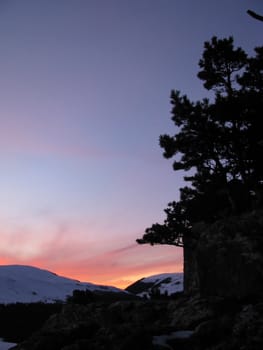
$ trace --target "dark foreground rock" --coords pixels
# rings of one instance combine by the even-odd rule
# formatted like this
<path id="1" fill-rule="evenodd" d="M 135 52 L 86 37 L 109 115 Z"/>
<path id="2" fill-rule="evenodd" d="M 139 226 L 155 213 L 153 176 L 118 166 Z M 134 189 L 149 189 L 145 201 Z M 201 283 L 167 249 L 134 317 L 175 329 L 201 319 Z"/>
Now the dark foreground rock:
<path id="1" fill-rule="evenodd" d="M 190 237 L 185 237 L 184 258 L 184 289 L 186 293 L 191 294 L 198 293 L 203 296 L 218 296 L 228 298 L 243 298 L 260 297 L 263 295 L 263 210 L 256 210 L 251 212 L 235 216 L 227 217 L 210 225 L 203 223 L 195 224 L 193 231 L 198 239 L 194 240 Z"/>
<path id="2" fill-rule="evenodd" d="M 116 350 L 148 349 L 163 350 L 167 349 L 188 350 L 256 350 L 263 349 L 263 302 L 258 300 L 243 301 L 231 299 L 190 297 L 190 299 L 182 295 L 175 300 L 149 301 L 120 301 L 112 303 L 91 303 L 87 305 L 65 305 L 61 313 L 52 316 L 44 326 L 28 340 L 12 348 L 14 350 L 99 350 Z"/>

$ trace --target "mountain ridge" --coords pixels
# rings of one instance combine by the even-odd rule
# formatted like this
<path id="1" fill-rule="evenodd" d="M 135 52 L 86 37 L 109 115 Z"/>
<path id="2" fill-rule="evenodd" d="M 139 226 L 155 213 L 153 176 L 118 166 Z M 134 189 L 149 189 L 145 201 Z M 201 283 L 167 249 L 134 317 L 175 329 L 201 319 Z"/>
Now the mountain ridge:
<path id="1" fill-rule="evenodd" d="M 112 286 L 99 285 L 88 282 L 81 282 L 77 280 L 59 275 L 51 271 L 36 267 L 27 265 L 15 265 L 0 265 L 0 304 L 23 303 L 32 303 L 36 302 L 53 303 L 58 301 L 63 302 L 76 290 L 89 291 L 97 293 L 125 293 L 141 297 L 151 298 L 153 291 L 157 291 L 161 294 L 168 295 L 183 291 L 183 273 L 165 273 L 148 276 L 141 279 L 133 283 L 123 290 Z"/>
<path id="2" fill-rule="evenodd" d="M 145 277 L 133 283 L 125 289 L 127 291 L 136 295 L 140 297 L 144 297 L 149 298 L 154 292 L 160 293 L 160 295 L 165 295 L 169 296 L 175 293 L 182 292 L 183 290 L 183 273 L 161 273 L 163 274 L 158 274 Z"/>
<path id="3" fill-rule="evenodd" d="M 0 265 L 0 304 L 17 303 L 17 302 L 26 303 L 39 302 L 52 303 L 58 301 L 65 301 L 68 296 L 72 294 L 73 290 L 88 290 L 92 292 L 123 292 L 123 290 L 109 286 L 98 285 L 88 282 L 81 282 L 77 280 L 60 276 L 53 272 L 36 267 L 27 265 Z"/>

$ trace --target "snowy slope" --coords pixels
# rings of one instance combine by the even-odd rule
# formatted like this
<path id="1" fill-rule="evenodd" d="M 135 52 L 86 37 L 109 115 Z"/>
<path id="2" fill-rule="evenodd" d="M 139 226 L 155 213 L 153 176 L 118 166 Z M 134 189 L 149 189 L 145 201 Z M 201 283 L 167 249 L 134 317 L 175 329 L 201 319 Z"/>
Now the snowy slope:
<path id="1" fill-rule="evenodd" d="M 0 339 L 0 350 L 7 350 L 16 345 L 15 343 L 11 343 L 2 341 L 1 337 Z"/>
<path id="2" fill-rule="evenodd" d="M 31 302 L 36 302 L 40 301 L 45 302 L 53 302 L 57 300 L 65 300 L 67 296 L 72 294 L 72 291 L 76 289 L 103 292 L 119 292 L 123 291 L 114 287 L 101 286 L 90 283 L 86 283 L 71 279 L 59 276 L 51 272 L 41 269 L 35 267 L 19 265 L 0 265 L 0 303 Z"/>
<path id="3" fill-rule="evenodd" d="M 158 288 L 161 294 L 165 294 L 170 295 L 179 292 L 183 292 L 183 273 L 165 273 L 161 274 L 150 276 L 139 280 L 126 288 L 126 290 L 141 297 L 146 296 L 148 297 L 152 289 Z"/>

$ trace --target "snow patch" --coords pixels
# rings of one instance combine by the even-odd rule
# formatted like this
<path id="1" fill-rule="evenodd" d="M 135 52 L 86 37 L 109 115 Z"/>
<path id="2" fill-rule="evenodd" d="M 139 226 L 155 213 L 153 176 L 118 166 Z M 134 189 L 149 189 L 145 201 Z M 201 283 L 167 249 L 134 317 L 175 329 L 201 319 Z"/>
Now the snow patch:
<path id="1" fill-rule="evenodd" d="M 80 282 L 76 280 L 59 276 L 49 271 L 30 266 L 18 265 L 0 265 L 0 303 L 4 304 L 20 302 L 22 303 L 41 302 L 46 302 L 65 301 L 68 295 L 72 295 L 73 290 L 77 289 L 80 290 L 85 290 L 101 292 L 121 292 L 123 291 L 115 287 L 101 286 L 86 282 Z"/>
<path id="2" fill-rule="evenodd" d="M 137 294 L 138 296 L 145 297 L 149 297 L 150 294 L 152 290 L 157 289 L 159 290 L 160 294 L 167 294 L 168 296 L 175 293 L 184 291 L 183 290 L 183 273 L 162 273 L 164 274 L 160 274 L 151 276 L 144 278 L 139 281 L 142 285 L 145 284 L 146 289 L 142 292 Z"/>
<path id="3" fill-rule="evenodd" d="M 0 337 L 0 350 L 7 350 L 16 345 L 15 343 L 4 342 Z"/>
<path id="4" fill-rule="evenodd" d="M 155 336 L 153 336 L 153 342 L 152 340 L 153 345 L 156 345 L 161 346 L 167 349 L 171 349 L 172 350 L 173 348 L 167 344 L 167 341 L 171 340 L 180 339 L 187 339 L 191 337 L 192 336 L 194 332 L 189 330 L 181 330 L 183 331 L 178 331 L 170 333 L 170 334 Z"/>

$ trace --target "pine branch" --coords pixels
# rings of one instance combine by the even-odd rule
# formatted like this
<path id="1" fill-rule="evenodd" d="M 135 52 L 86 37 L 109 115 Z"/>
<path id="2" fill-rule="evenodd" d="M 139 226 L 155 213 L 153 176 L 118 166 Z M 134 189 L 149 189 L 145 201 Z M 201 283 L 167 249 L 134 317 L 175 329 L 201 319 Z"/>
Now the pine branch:
<path id="1" fill-rule="evenodd" d="M 258 20 L 263 22 L 263 16 L 260 15 L 251 10 L 248 10 L 247 13 L 252 17 Z"/>

